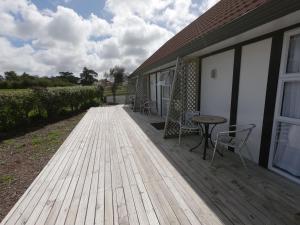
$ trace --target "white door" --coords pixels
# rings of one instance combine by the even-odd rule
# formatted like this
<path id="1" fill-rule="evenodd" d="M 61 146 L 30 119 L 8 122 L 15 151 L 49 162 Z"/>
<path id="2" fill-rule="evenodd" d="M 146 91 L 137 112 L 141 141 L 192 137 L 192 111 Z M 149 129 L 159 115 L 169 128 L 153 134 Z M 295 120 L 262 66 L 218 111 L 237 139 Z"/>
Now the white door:
<path id="1" fill-rule="evenodd" d="M 150 77 L 150 92 L 151 108 L 151 112 L 153 113 L 157 113 L 157 89 L 156 78 L 156 74 L 151 74 Z"/>
<path id="2" fill-rule="evenodd" d="M 165 72 L 164 73 L 164 79 L 162 87 L 162 117 L 166 117 L 167 115 L 168 110 L 170 101 L 171 94 L 171 90 L 174 73 L 174 71 L 173 70 L 169 70 Z"/>
<path id="3" fill-rule="evenodd" d="M 238 101 L 237 120 L 237 124 L 256 124 L 256 127 L 253 131 L 248 141 L 247 146 L 251 152 L 252 158 L 257 164 L 259 160 L 261 138 L 263 119 L 264 116 L 265 100 L 267 85 L 269 66 L 272 39 L 267 39 L 261 41 L 250 44 L 242 47 L 241 68 L 240 74 L 239 91 Z M 249 157 L 245 150 L 243 153 L 245 153 L 245 157 Z"/>
<path id="4" fill-rule="evenodd" d="M 279 80 L 275 116 L 274 121 L 272 143 L 269 162 L 269 168 L 300 183 L 300 29 L 290 31 L 285 34 L 282 56 L 281 66 Z"/>
<path id="5" fill-rule="evenodd" d="M 226 117 L 229 123 L 230 113 L 231 100 L 232 84 L 233 75 L 234 55 L 234 50 L 230 50 L 225 52 L 207 57 L 202 59 L 201 69 L 201 91 L 200 108 L 201 114 L 206 115 L 216 115 Z M 221 125 L 218 125 L 215 130 L 216 131 L 225 129 L 225 124 Z"/>

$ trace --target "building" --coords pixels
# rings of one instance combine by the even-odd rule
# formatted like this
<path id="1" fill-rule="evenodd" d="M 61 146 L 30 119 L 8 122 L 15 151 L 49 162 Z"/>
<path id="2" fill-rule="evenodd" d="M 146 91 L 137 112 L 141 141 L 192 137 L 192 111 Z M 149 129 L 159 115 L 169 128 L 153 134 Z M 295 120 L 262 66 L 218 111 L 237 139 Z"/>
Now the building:
<path id="1" fill-rule="evenodd" d="M 144 98 L 150 99 L 152 111 L 166 120 L 165 137 L 170 137 L 177 134 L 178 130 L 169 118 L 186 110 L 200 110 L 202 114 L 220 115 L 228 118 L 228 124 L 253 123 L 257 126 L 249 141 L 249 146 L 254 157 L 254 161 L 261 166 L 274 171 L 295 181 L 300 183 L 300 0 L 222 0 L 169 40 L 131 74 L 131 82 L 135 82 L 135 109 Z"/>

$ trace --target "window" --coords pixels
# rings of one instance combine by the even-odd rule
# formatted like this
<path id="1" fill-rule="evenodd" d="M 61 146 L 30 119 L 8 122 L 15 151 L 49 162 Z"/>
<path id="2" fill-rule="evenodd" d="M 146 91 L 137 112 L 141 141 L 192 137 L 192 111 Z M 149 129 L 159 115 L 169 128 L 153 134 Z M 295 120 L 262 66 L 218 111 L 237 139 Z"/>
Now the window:
<path id="1" fill-rule="evenodd" d="M 275 151 L 273 161 L 273 166 L 296 177 L 300 177 L 300 141 L 299 137 L 300 131 L 300 126 L 288 123 L 282 122 L 278 124 L 276 132 L 276 136 Z"/>
<path id="2" fill-rule="evenodd" d="M 291 35 L 290 40 L 288 53 L 287 64 L 286 73 L 300 73 L 300 34 L 292 36 Z"/>
<path id="3" fill-rule="evenodd" d="M 281 116 L 286 117 L 298 119 L 300 119 L 300 81 L 295 81 L 297 82 L 286 82 L 284 83 L 283 98 L 281 112 Z"/>
<path id="4" fill-rule="evenodd" d="M 271 152 L 270 153 L 269 167 L 273 170 L 286 176 L 300 183 L 300 29 L 296 29 L 285 33 L 282 55 L 281 68 L 278 84 L 276 109 L 274 121 Z"/>

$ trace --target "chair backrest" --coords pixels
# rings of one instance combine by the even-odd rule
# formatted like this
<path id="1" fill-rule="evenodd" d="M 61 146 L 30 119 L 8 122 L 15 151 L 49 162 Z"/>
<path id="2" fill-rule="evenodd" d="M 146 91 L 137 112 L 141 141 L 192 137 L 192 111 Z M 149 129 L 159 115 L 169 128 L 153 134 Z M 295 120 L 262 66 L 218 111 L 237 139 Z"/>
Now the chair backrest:
<path id="1" fill-rule="evenodd" d="M 147 107 L 149 107 L 151 102 L 149 100 L 145 100 L 144 102 L 144 106 Z"/>
<path id="2" fill-rule="evenodd" d="M 190 124 L 191 126 L 195 124 L 194 123 L 192 120 L 194 116 L 200 115 L 200 111 L 188 111 L 184 112 L 181 116 L 181 120 L 180 123 L 183 125 L 189 126 Z"/>
<path id="3" fill-rule="evenodd" d="M 230 127 L 234 127 L 236 129 L 230 134 L 235 134 L 236 137 L 237 135 L 241 137 L 239 143 L 235 143 L 239 146 L 237 147 L 241 147 L 244 146 L 247 142 L 253 130 L 256 126 L 255 124 L 248 124 L 244 125 L 235 125 Z"/>

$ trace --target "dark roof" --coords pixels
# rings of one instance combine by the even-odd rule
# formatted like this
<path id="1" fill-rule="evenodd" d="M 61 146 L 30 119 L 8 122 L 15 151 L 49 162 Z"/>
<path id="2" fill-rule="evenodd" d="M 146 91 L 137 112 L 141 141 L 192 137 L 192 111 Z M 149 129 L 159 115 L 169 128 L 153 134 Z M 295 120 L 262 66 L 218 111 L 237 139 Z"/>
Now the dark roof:
<path id="1" fill-rule="evenodd" d="M 182 52 L 182 55 L 191 53 L 191 50 L 199 50 L 212 44 L 234 35 L 237 35 L 233 32 L 238 28 L 229 29 L 222 37 L 218 32 L 218 36 L 207 37 L 210 34 L 216 33 L 228 25 L 233 24 L 241 18 L 245 17 L 247 15 L 252 13 L 251 18 L 247 24 L 240 24 L 240 30 L 243 31 L 243 26 L 251 28 L 257 26 L 269 21 L 275 17 L 278 13 L 277 17 L 282 16 L 292 11 L 296 11 L 295 5 L 300 6 L 300 0 L 284 0 L 286 1 L 278 0 L 222 0 L 195 20 L 163 45 L 141 65 L 135 70 L 133 74 L 140 72 L 144 72 L 147 70 L 152 68 L 174 60 L 178 56 L 180 56 L 180 50 L 189 48 L 192 43 L 201 40 L 201 43 L 198 43 L 197 46 L 193 46 L 193 49 L 190 48 L 190 52 Z M 253 17 L 253 12 L 260 8 L 264 8 L 265 14 L 264 13 L 265 20 L 258 17 Z M 252 27 L 246 25 L 252 23 Z M 285 5 L 283 9 L 281 5 Z M 266 11 L 270 11 L 267 14 Z"/>

